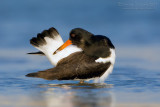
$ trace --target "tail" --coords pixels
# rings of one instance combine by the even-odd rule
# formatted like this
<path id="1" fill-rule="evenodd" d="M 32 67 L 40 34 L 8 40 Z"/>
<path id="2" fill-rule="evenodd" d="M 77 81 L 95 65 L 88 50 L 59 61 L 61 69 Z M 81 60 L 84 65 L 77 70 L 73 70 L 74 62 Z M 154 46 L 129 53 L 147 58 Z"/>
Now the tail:
<path id="1" fill-rule="evenodd" d="M 31 46 L 32 45 L 39 50 L 40 50 L 40 53 L 38 53 L 42 55 L 42 53 L 45 54 L 52 64 L 55 65 L 58 63 L 56 62 L 55 62 L 53 58 L 53 54 L 63 43 L 63 41 L 61 37 L 56 29 L 52 27 L 53 28 L 51 28 L 47 30 L 45 30 L 41 33 L 37 34 L 37 37 L 33 37 L 30 41 Z M 28 53 L 31 54 L 38 54 L 36 53 Z"/>

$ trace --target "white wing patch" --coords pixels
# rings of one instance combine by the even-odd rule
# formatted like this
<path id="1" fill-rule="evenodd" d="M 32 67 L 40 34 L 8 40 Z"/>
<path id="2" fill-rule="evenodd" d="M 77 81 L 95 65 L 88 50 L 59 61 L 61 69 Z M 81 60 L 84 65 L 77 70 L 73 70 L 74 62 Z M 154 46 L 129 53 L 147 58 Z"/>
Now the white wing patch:
<path id="1" fill-rule="evenodd" d="M 94 61 L 98 63 L 102 63 L 111 62 L 113 65 L 115 62 L 115 57 L 116 57 L 115 53 L 115 49 L 110 49 L 111 54 L 112 55 L 106 58 L 101 58 L 101 57 L 96 60 Z"/>
<path id="2" fill-rule="evenodd" d="M 57 36 L 54 38 L 44 37 L 45 40 L 47 44 L 37 47 L 36 48 L 43 52 L 45 55 L 51 54 L 57 50 L 61 45 L 63 45 L 64 42 L 63 41 L 61 37 L 59 36 L 61 35 Z"/>
<path id="3" fill-rule="evenodd" d="M 38 47 L 34 47 L 36 48 L 44 53 L 48 59 L 50 61 L 52 65 L 56 66 L 58 62 L 59 61 L 64 58 L 75 52 L 83 51 L 81 49 L 74 45 L 70 45 L 65 48 L 64 49 L 60 51 L 55 54 L 53 54 L 60 46 L 64 44 L 64 43 L 60 35 L 58 35 L 53 38 L 48 37 L 44 37 L 45 40 L 47 44 L 41 45 Z"/>
<path id="4" fill-rule="evenodd" d="M 115 53 L 115 49 L 110 49 L 111 53 L 110 57 L 104 58 L 99 58 L 96 60 L 95 61 L 95 62 L 100 63 L 112 62 L 111 63 L 111 65 L 110 66 L 100 78 L 94 80 L 95 83 L 99 82 L 103 83 L 110 73 L 112 73 L 115 61 L 116 56 Z"/>
<path id="5" fill-rule="evenodd" d="M 78 46 L 72 45 L 70 45 L 68 46 L 62 50 L 53 55 L 53 52 L 51 56 L 49 56 L 50 59 L 48 60 L 50 60 L 52 64 L 56 66 L 58 62 L 59 61 L 64 58 L 68 56 L 73 53 L 82 51 L 82 49 L 77 47 Z"/>
<path id="6" fill-rule="evenodd" d="M 44 53 L 51 63 L 51 64 L 56 65 L 53 57 L 53 53 L 62 45 L 63 45 L 64 42 L 63 41 L 60 35 L 57 35 L 59 36 L 57 36 L 53 37 L 55 38 L 45 37 L 44 38 L 47 44 L 37 47 L 34 48 L 36 48 Z"/>

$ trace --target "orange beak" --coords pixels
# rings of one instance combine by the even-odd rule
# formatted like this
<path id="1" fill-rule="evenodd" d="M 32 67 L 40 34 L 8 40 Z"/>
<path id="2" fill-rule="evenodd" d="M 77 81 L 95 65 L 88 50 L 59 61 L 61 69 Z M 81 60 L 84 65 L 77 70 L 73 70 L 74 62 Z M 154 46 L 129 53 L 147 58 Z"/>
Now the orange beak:
<path id="1" fill-rule="evenodd" d="M 64 44 L 57 49 L 53 54 L 56 54 L 57 52 L 62 50 L 68 46 L 72 44 L 71 40 L 67 40 Z"/>

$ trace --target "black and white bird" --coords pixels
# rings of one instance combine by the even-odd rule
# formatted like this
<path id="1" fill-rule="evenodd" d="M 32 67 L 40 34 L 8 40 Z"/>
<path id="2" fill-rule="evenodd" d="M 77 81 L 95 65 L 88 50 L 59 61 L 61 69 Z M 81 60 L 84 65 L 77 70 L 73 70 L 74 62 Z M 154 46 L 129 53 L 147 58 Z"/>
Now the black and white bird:
<path id="1" fill-rule="evenodd" d="M 76 28 L 71 30 L 69 38 L 65 43 L 63 41 L 57 30 L 55 28 L 51 28 L 47 30 L 45 30 L 41 33 L 38 34 L 37 37 L 33 37 L 30 41 L 31 44 L 40 51 L 35 53 L 28 53 L 30 54 L 34 54 L 45 55 L 49 60 L 55 67 L 50 69 L 33 73 L 30 73 L 25 76 L 30 77 L 34 77 L 41 78 L 49 80 L 81 80 L 79 81 L 92 80 L 92 79 L 96 82 L 104 82 L 107 77 L 112 71 L 114 66 L 116 54 L 115 56 L 115 48 L 114 46 L 108 37 L 101 35 L 95 35 L 81 28 Z"/>

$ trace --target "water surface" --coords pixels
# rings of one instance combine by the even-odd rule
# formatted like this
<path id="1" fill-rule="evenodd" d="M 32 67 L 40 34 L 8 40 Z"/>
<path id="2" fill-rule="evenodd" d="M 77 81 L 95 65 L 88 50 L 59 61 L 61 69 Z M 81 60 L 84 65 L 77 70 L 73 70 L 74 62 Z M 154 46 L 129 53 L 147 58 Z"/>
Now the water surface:
<path id="1" fill-rule="evenodd" d="M 26 52 L 30 51 L 30 49 L 25 49 L 7 50 L 3 49 L 0 56 L 0 68 L 1 66 L 0 74 L 1 72 L 0 79 L 1 79 L 0 84 L 0 105 L 4 107 L 60 107 L 64 106 L 69 107 L 78 107 L 82 106 L 87 107 L 111 107 L 118 106 L 116 107 L 122 106 L 122 107 L 130 105 L 143 106 L 147 105 L 158 107 L 160 100 L 160 71 L 159 73 L 160 68 L 158 64 L 160 61 L 158 58 L 156 58 L 160 51 L 156 50 L 159 48 L 152 49 L 153 53 L 151 52 L 147 57 L 140 53 L 146 51 L 144 47 L 137 48 L 131 47 L 132 48 L 122 47 L 118 47 L 117 52 L 117 58 L 115 67 L 113 72 L 105 82 L 106 83 L 94 83 L 90 81 L 80 85 L 78 81 L 51 81 L 35 78 L 31 78 L 25 77 L 26 74 L 32 72 L 37 72 L 35 71 L 51 68 L 52 66 L 45 57 L 40 56 L 36 56 L 26 55 Z M 134 52 L 136 51 L 141 52 L 138 54 L 132 54 L 132 50 Z M 148 57 L 152 55 L 152 58 Z"/>
<path id="2" fill-rule="evenodd" d="M 93 1 L 89 0 L 87 1 L 81 0 L 75 2 L 75 0 L 50 0 L 46 1 L 40 0 L 29 0 L 25 1 L 19 0 L 1 0 L 0 7 L 0 83 L 0 106 L 3 107 L 160 107 L 160 56 L 160 42 L 159 44 L 160 36 L 160 0 L 110 0 Z M 102 85 L 102 83 L 96 84 L 91 81 L 80 85 L 78 81 L 51 81 L 35 78 L 28 78 L 24 76 L 29 73 L 47 69 L 53 67 L 45 57 L 26 55 L 27 52 L 36 51 L 29 43 L 29 40 L 45 29 L 49 29 L 51 27 L 55 27 L 60 33 L 65 42 L 68 39 L 69 31 L 74 28 L 81 27 L 95 34 L 100 34 L 108 36 L 116 47 L 116 56 L 117 54 L 116 63 L 113 72 Z"/>

